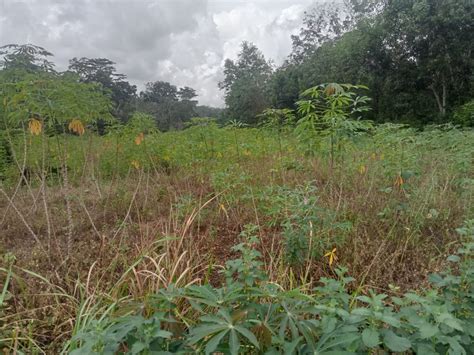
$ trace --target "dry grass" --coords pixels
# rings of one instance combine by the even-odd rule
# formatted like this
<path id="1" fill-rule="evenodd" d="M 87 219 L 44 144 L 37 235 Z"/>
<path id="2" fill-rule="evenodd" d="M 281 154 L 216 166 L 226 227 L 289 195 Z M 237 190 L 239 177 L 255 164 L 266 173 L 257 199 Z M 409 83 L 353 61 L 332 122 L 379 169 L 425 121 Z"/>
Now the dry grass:
<path id="1" fill-rule="evenodd" d="M 335 213 L 338 219 L 350 221 L 353 226 L 342 245 L 337 248 L 338 265 L 345 265 L 356 280 L 353 288 L 362 293 L 366 287 L 386 290 L 393 284 L 403 290 L 423 287 L 430 272 L 440 269 L 445 258 L 458 242 L 454 230 L 461 224 L 472 201 L 472 194 L 467 200 L 459 198 L 459 190 L 454 181 L 456 176 L 443 168 L 443 162 L 429 161 L 419 169 L 424 172 L 411 180 L 409 197 L 407 190 L 394 186 L 394 177 L 377 170 L 377 162 L 368 162 L 364 172 L 357 171 L 358 152 L 346 159 L 351 162 L 331 170 L 321 158 L 299 159 L 302 169 L 273 169 L 281 164 L 278 156 L 247 158 L 231 168 L 247 175 L 245 195 L 234 184 L 222 189 L 213 183 L 212 174 L 202 173 L 202 169 L 176 168 L 169 173 L 156 170 L 131 172 L 128 177 L 101 182 L 85 181 L 65 187 L 32 186 L 2 190 L 7 198 L 0 199 L 1 254 L 11 253 L 17 257 L 12 269 L 14 277 L 8 289 L 10 297 L 1 313 L 1 333 L 8 334 L 4 342 L 11 349 L 27 343 L 31 352 L 53 353 L 58 351 L 74 330 L 106 311 L 111 304 L 146 300 L 147 296 L 171 284 L 184 285 L 207 282 L 217 285 L 222 281 L 218 271 L 233 254 L 231 247 L 237 243 L 244 225 L 251 223 L 258 225 L 263 257 L 269 278 L 286 287 L 313 287 L 321 277 L 335 275 L 325 258 L 305 260 L 298 268 L 286 264 L 281 227 L 262 211 L 257 191 L 272 185 L 296 186 L 308 181 L 314 181 L 321 206 Z M 406 203 L 409 212 L 397 211 L 393 204 Z M 428 216 L 430 209 L 440 212 L 436 218 Z M 4 256 L 3 272 L 9 269 Z M 386 186 L 392 187 L 392 192 L 382 191 Z M 67 237 L 72 230 L 72 240 Z M 388 210 L 386 217 L 380 214 Z"/>

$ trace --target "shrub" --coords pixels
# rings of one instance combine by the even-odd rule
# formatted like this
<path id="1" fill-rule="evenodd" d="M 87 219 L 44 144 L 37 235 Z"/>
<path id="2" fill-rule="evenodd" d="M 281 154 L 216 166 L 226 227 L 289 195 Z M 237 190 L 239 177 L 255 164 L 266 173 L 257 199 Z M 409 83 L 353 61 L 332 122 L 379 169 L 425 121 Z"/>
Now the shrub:
<path id="1" fill-rule="evenodd" d="M 456 109 L 453 115 L 454 122 L 463 126 L 465 126 L 474 127 L 474 100 L 471 100 Z"/>

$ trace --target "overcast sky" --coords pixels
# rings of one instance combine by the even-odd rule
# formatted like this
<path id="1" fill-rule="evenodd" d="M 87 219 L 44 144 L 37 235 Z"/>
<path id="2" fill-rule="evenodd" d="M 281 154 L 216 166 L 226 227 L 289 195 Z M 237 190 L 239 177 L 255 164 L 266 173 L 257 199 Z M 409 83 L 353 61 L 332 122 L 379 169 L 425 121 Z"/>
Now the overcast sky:
<path id="1" fill-rule="evenodd" d="M 118 71 L 127 75 L 130 82 L 142 88 L 145 82 L 160 80 L 168 81 L 178 86 L 191 86 L 198 91 L 200 104 L 223 106 L 222 94 L 217 87 L 218 81 L 222 79 L 222 69 L 225 58 L 235 58 L 244 39 L 254 42 L 263 52 L 267 58 L 271 58 L 276 64 L 280 64 L 291 51 L 290 35 L 297 32 L 300 26 L 303 13 L 315 0 L 256 0 L 252 1 L 232 0 L 0 0 L 0 45 L 12 43 L 32 43 L 43 47 L 55 54 L 54 61 L 60 70 L 65 69 L 70 58 L 77 57 L 105 57 L 117 63 Z"/>

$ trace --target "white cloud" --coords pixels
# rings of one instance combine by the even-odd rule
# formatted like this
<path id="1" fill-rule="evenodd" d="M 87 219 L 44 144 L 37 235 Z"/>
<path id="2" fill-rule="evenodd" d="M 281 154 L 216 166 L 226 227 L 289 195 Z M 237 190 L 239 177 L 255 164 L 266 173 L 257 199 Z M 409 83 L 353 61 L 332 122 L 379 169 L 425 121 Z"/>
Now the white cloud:
<path id="1" fill-rule="evenodd" d="M 279 65 L 289 53 L 291 48 L 290 35 L 300 28 L 302 12 L 311 4 L 312 0 L 291 1 L 283 0 L 232 1 L 228 0 L 49 0 L 0 0 L 0 45 L 11 43 L 32 43 L 44 47 L 55 54 L 54 60 L 59 69 L 66 69 L 69 59 L 76 57 L 106 57 L 116 62 L 119 71 L 126 74 L 131 82 L 142 88 L 147 81 L 164 80 L 179 86 L 190 86 L 198 90 L 200 103 L 223 106 L 222 94 L 216 86 L 222 78 L 222 68 L 225 57 L 235 58 L 242 40 L 254 42 L 264 53 L 267 58 L 271 58 Z"/>

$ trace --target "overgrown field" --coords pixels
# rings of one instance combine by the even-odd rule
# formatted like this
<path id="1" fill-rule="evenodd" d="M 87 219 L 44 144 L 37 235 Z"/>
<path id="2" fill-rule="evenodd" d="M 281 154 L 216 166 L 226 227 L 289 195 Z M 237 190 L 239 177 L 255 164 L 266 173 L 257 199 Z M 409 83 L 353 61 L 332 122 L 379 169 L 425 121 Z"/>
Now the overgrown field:
<path id="1" fill-rule="evenodd" d="M 3 180 L 0 201 L 1 235 L 0 342 L 6 353 L 111 353 L 206 352 L 243 353 L 332 353 L 377 351 L 466 354 L 472 353 L 473 323 L 472 256 L 474 229 L 474 132 L 448 126 L 428 128 L 422 132 L 396 125 L 381 125 L 339 143 L 336 148 L 323 138 L 310 147 L 293 129 L 218 127 L 209 120 L 195 120 L 193 126 L 183 131 L 160 133 L 146 126 L 146 120 L 137 120 L 102 137 L 89 132 L 79 136 L 11 132 L 14 160 L 2 166 Z"/>

